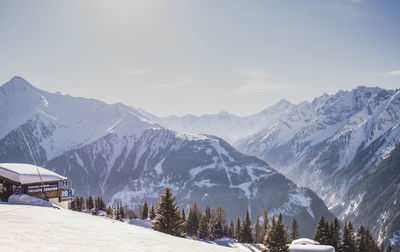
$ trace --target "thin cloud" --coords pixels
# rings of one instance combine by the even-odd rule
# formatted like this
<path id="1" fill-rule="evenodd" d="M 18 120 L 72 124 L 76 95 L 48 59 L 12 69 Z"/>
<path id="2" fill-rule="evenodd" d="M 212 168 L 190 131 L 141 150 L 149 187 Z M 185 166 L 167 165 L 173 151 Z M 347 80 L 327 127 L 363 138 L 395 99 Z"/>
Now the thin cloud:
<path id="1" fill-rule="evenodd" d="M 359 3 L 363 0 L 352 0 L 353 3 Z"/>
<path id="2" fill-rule="evenodd" d="M 270 80 L 271 75 L 267 72 L 258 70 L 251 69 L 247 70 L 240 71 L 241 75 L 247 79 L 232 91 L 231 94 L 238 95 L 246 95 L 261 94 L 277 92 L 277 91 L 292 90 L 295 88 L 294 86 L 275 82 Z"/>
<path id="3" fill-rule="evenodd" d="M 400 70 L 395 70 L 385 73 L 381 74 L 384 76 L 396 76 L 400 75 Z"/>

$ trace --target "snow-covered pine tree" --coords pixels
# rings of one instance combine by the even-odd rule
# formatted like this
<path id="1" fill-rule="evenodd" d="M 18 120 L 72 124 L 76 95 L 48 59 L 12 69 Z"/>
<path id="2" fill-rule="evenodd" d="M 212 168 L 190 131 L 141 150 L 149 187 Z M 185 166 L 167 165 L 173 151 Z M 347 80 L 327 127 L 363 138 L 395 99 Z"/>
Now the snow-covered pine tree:
<path id="1" fill-rule="evenodd" d="M 148 217 L 148 205 L 146 200 L 143 205 L 141 215 L 140 213 L 142 220 L 146 220 Z"/>
<path id="2" fill-rule="evenodd" d="M 292 225 L 291 239 L 292 241 L 298 239 L 300 237 L 298 224 L 295 218 L 293 218 Z"/>
<path id="3" fill-rule="evenodd" d="M 253 243 L 253 237 L 251 227 L 251 223 L 249 215 L 249 212 L 247 208 L 245 220 L 242 222 L 241 231 L 241 242 L 244 243 Z"/>
<path id="4" fill-rule="evenodd" d="M 166 187 L 165 193 L 160 196 L 160 200 L 157 207 L 155 219 L 152 222 L 152 228 L 155 230 L 176 236 L 183 237 L 184 233 L 183 227 L 184 228 L 183 222 L 180 211 L 175 201 L 176 197 L 172 193 L 170 188 Z"/>

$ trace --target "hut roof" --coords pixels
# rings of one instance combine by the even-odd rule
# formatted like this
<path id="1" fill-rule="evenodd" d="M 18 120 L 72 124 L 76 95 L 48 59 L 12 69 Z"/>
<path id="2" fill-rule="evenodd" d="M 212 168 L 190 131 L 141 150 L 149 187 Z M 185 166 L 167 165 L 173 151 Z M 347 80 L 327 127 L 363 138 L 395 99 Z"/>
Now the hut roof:
<path id="1" fill-rule="evenodd" d="M 41 181 L 38 173 L 38 169 L 40 174 L 43 181 L 44 182 L 56 181 L 63 180 L 67 179 L 67 178 L 56 173 L 41 167 L 29 164 L 17 163 L 0 163 L 0 176 L 4 177 L 8 179 L 21 184 L 25 184 L 40 183 Z"/>

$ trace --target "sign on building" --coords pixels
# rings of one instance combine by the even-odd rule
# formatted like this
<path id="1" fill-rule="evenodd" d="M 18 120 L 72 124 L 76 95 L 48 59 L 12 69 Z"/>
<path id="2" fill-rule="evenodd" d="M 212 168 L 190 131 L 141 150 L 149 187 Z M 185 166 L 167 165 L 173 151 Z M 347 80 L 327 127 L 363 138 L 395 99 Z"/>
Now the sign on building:
<path id="1" fill-rule="evenodd" d="M 64 181 L 60 181 L 58 184 L 59 189 L 72 189 L 72 180 L 62 180 Z"/>
<path id="2" fill-rule="evenodd" d="M 65 199 L 66 198 L 72 198 L 74 195 L 74 193 L 72 189 L 70 190 L 65 190 L 61 191 L 61 198 Z"/>
<path id="3" fill-rule="evenodd" d="M 28 186 L 28 193 L 35 193 L 42 192 L 57 191 L 58 189 L 58 184 L 56 183 L 51 184 L 37 185 Z"/>

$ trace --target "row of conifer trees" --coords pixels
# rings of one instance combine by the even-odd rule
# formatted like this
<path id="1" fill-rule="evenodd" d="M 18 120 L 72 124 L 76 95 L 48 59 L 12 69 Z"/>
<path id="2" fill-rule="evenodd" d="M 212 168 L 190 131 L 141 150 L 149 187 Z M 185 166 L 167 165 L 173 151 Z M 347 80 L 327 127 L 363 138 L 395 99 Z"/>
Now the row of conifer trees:
<path id="1" fill-rule="evenodd" d="M 282 218 L 282 213 L 276 220 L 273 216 L 270 221 L 266 210 L 263 211 L 263 216 L 258 218 L 254 226 L 252 228 L 248 210 L 245 217 L 242 222 L 238 216 L 235 224 L 232 220 L 229 225 L 227 223 L 225 210 L 219 206 L 212 211 L 208 205 L 203 213 L 197 206 L 196 203 L 192 205 L 186 218 L 184 210 L 180 210 L 175 201 L 176 197 L 172 193 L 170 189 L 166 188 L 165 193 L 160 196 L 160 200 L 155 210 L 155 216 L 152 222 L 152 228 L 158 231 L 181 237 L 188 236 L 195 238 L 210 240 L 218 239 L 225 236 L 233 238 L 239 242 L 244 243 L 252 243 L 263 244 L 266 251 L 287 251 L 288 247 L 287 244 L 294 240 L 299 238 L 299 227 L 296 219 L 293 219 L 290 232 L 284 224 Z M 362 226 L 355 233 L 351 222 L 345 223 L 342 233 L 339 220 L 336 218 L 330 223 L 322 216 L 315 231 L 314 239 L 322 244 L 334 246 L 336 251 L 343 252 L 392 252 L 390 242 L 385 250 L 383 242 L 380 248 L 368 229 Z"/>
<path id="2" fill-rule="evenodd" d="M 231 220 L 228 225 L 225 210 L 219 206 L 212 210 L 208 205 L 203 213 L 195 203 L 190 207 L 187 218 L 184 209 L 179 209 L 176 199 L 170 188 L 166 188 L 165 193 L 161 195 L 157 206 L 152 205 L 150 210 L 146 201 L 139 208 L 139 218 L 143 220 L 150 219 L 152 222 L 152 228 L 158 231 L 181 237 L 189 236 L 194 239 L 213 240 L 219 239 L 223 237 L 230 237 L 241 243 L 252 243 L 263 244 L 267 251 L 287 251 L 287 244 L 300 237 L 298 223 L 294 218 L 289 232 L 289 228 L 284 225 L 281 213 L 276 220 L 273 216 L 270 220 L 265 209 L 264 210 L 262 216 L 258 218 L 254 226 L 252 226 L 248 210 L 243 220 L 238 217 L 235 222 Z M 385 252 L 384 244 L 379 247 L 368 229 L 362 226 L 355 232 L 351 222 L 345 223 L 342 233 L 340 223 L 336 217 L 330 224 L 321 216 L 313 239 L 323 244 L 334 246 L 336 251 L 343 252 Z M 105 211 L 107 215 L 118 220 L 131 219 L 137 219 L 138 215 L 132 210 L 120 203 L 113 209 L 109 206 L 107 207 L 102 198 L 89 196 L 86 200 L 81 197 L 75 197 L 72 201 L 70 206 L 72 210 L 77 211 L 89 210 L 96 215 L 101 211 Z M 385 251 L 391 252 L 392 249 L 389 244 Z"/>

